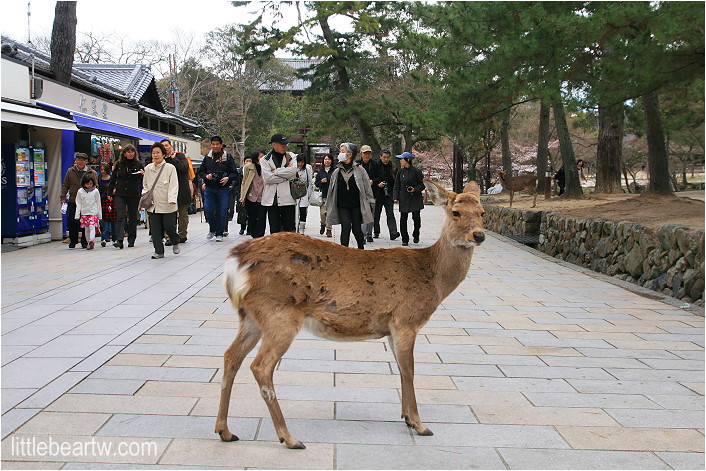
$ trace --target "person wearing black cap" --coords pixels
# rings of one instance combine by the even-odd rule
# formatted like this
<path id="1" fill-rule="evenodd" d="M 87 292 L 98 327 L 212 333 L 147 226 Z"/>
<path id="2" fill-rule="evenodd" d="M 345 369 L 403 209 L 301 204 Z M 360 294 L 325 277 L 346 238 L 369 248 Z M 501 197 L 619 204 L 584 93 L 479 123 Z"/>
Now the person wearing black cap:
<path id="1" fill-rule="evenodd" d="M 212 150 L 205 156 L 199 169 L 199 175 L 203 181 L 202 189 L 204 190 L 204 207 L 209 225 L 209 232 L 207 236 L 209 240 L 214 239 L 218 242 L 222 242 L 226 225 L 230 182 L 236 178 L 236 166 L 233 156 L 223 149 L 223 140 L 218 136 L 212 136 L 211 141 Z"/>
<path id="2" fill-rule="evenodd" d="M 268 219 L 270 227 L 270 233 L 283 232 L 294 232 L 296 228 L 295 216 L 296 212 L 296 203 L 291 194 L 289 181 L 297 178 L 297 166 L 292 154 L 287 151 L 288 138 L 282 134 L 278 133 L 272 136 L 270 142 L 273 148 L 264 156 L 260 159 L 261 173 L 264 185 L 261 205 L 267 208 Z"/>
<path id="3" fill-rule="evenodd" d="M 421 170 L 412 166 L 413 155 L 409 152 L 405 152 L 400 155 L 395 156 L 400 159 L 401 168 L 397 173 L 393 193 L 394 202 L 399 202 L 399 210 L 401 214 L 400 223 L 400 229 L 402 236 L 402 245 L 405 246 L 409 245 L 409 235 L 407 229 L 407 222 L 409 213 L 412 213 L 412 218 L 414 223 L 413 236 L 413 242 L 418 244 L 420 235 L 421 221 L 420 211 L 424 208 L 423 197 L 423 192 L 425 187 Z"/>

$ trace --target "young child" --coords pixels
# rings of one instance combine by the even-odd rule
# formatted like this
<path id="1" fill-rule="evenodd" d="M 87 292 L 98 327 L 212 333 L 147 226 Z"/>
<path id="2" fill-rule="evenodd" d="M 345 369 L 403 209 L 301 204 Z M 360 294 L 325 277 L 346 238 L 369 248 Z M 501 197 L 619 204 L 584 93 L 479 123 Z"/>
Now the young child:
<path id="1" fill-rule="evenodd" d="M 94 185 L 94 181 L 87 172 L 82 178 L 81 183 L 81 188 L 78 190 L 76 198 L 76 211 L 75 219 L 80 219 L 80 228 L 88 228 L 86 236 L 89 242 L 87 249 L 91 251 L 94 247 L 94 242 L 96 233 L 96 229 L 102 216 L 102 208 L 100 195 L 98 190 Z"/>
<path id="2" fill-rule="evenodd" d="M 116 207 L 112 197 L 108 190 L 111 179 L 111 165 L 108 163 L 102 163 L 100 167 L 99 190 L 101 199 L 103 216 L 100 222 L 101 242 L 101 246 L 105 247 L 108 242 L 118 240 L 115 233 L 115 227 L 117 219 Z"/>

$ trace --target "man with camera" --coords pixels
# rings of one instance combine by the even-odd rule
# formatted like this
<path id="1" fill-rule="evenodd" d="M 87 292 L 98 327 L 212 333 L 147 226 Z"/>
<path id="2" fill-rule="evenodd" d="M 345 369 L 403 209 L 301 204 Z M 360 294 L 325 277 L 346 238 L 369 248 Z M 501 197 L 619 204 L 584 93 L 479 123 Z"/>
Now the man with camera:
<path id="1" fill-rule="evenodd" d="M 395 240 L 401 235 L 397 230 L 397 225 L 394 213 L 394 208 L 393 191 L 397 169 L 391 162 L 391 153 L 388 149 L 383 149 L 380 154 L 380 158 L 379 163 L 375 167 L 372 177 L 373 181 L 373 187 L 375 198 L 374 223 L 374 238 L 379 238 L 380 232 L 380 220 L 383 207 L 386 213 L 387 224 L 390 236 L 390 240 Z"/>
<path id="2" fill-rule="evenodd" d="M 236 176 L 236 166 L 233 156 L 224 151 L 222 138 L 214 135 L 211 139 L 211 150 L 203 159 L 198 173 L 203 182 L 202 187 L 204 191 L 204 209 L 206 213 L 210 231 L 206 237 L 210 240 L 214 238 L 218 242 L 222 242 L 226 223 L 229 198 L 229 184 Z"/>

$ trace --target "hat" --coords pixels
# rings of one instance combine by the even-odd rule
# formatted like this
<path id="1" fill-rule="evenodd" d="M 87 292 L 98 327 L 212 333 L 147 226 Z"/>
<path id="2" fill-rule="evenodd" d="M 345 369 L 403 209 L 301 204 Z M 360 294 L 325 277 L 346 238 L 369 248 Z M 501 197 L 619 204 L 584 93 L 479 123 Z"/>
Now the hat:
<path id="1" fill-rule="evenodd" d="M 371 152 L 372 152 L 372 148 L 368 145 L 363 145 L 361 148 L 360 153 Z"/>
<path id="2" fill-rule="evenodd" d="M 409 152 L 404 152 L 400 155 L 396 155 L 396 158 L 403 159 L 413 159 L 413 155 Z"/>
<path id="3" fill-rule="evenodd" d="M 278 134 L 274 134 L 271 138 L 270 143 L 276 143 L 285 145 L 289 142 L 287 138 L 287 137 L 280 133 L 276 133 Z"/>
<path id="4" fill-rule="evenodd" d="M 87 154 L 79 152 L 77 152 L 74 157 L 76 159 L 80 159 L 89 160 L 89 158 Z"/>

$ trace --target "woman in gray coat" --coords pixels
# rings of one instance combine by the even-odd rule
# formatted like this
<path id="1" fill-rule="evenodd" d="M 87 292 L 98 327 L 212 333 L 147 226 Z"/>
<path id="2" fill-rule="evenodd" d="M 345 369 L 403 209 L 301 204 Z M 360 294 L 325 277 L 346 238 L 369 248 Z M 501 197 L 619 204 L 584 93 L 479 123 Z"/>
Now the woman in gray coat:
<path id="1" fill-rule="evenodd" d="M 395 156 L 400 159 L 401 168 L 397 173 L 393 193 L 394 202 L 399 202 L 399 210 L 401 214 L 400 221 L 400 231 L 402 235 L 402 246 L 409 246 L 409 235 L 407 229 L 407 222 L 409 213 L 411 213 L 414 225 L 413 234 L 413 242 L 418 244 L 421 225 L 420 211 L 424 208 L 423 195 L 425 187 L 421 170 L 412 166 L 413 155 L 408 152 Z"/>
<path id="2" fill-rule="evenodd" d="M 373 222 L 374 198 L 370 184 L 370 179 L 364 168 L 353 162 L 357 152 L 357 145 L 350 143 L 342 143 L 339 148 L 338 165 L 331 175 L 328 193 L 326 201 L 327 215 L 327 226 L 341 224 L 341 232 L 340 243 L 344 246 L 349 246 L 351 229 L 355 237 L 359 249 L 364 249 L 365 240 L 361 225 Z"/>

